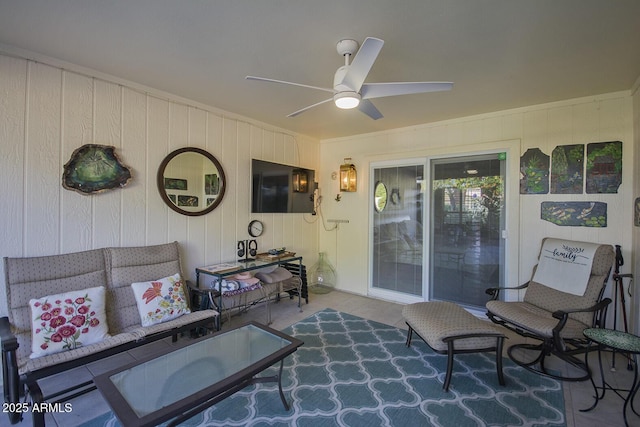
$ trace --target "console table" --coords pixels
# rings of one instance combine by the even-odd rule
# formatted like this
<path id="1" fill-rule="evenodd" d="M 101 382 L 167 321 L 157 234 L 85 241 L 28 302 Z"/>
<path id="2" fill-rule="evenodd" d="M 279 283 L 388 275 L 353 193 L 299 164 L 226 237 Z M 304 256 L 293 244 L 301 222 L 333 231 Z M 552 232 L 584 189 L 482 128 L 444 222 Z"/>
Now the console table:
<path id="1" fill-rule="evenodd" d="M 257 259 L 249 261 L 238 261 L 226 262 L 208 266 L 196 268 L 196 284 L 198 291 L 207 293 L 210 298 L 218 298 L 218 308 L 222 309 L 222 300 L 223 296 L 222 287 L 222 280 L 240 273 L 249 272 L 276 266 L 282 266 L 301 278 L 302 282 L 302 288 L 299 297 L 305 298 L 305 301 L 308 305 L 308 297 L 306 275 L 301 256 L 289 256 L 285 255 L 280 257 L 275 257 L 272 259 Z M 210 286 L 201 286 L 201 276 L 211 276 L 213 280 Z M 221 316 L 218 316 L 216 322 L 218 331 L 220 328 Z"/>
<path id="2" fill-rule="evenodd" d="M 595 401 L 592 406 L 581 411 L 586 412 L 595 408 L 600 400 L 604 398 L 604 394 L 607 388 L 611 390 L 624 399 L 623 414 L 625 425 L 629 426 L 627 418 L 627 411 L 629 406 L 636 415 L 640 415 L 636 411 L 633 405 L 633 401 L 640 387 L 640 383 L 638 380 L 638 362 L 637 357 L 640 352 L 640 337 L 632 334 L 616 330 L 601 328 L 587 328 L 582 333 L 589 339 L 597 344 L 600 373 L 602 382 L 601 387 L 597 387 L 593 379 L 591 381 L 595 391 Z M 621 353 L 626 353 L 633 358 L 634 380 L 629 390 L 620 390 L 613 387 L 605 381 L 604 372 L 602 364 L 601 351 L 604 348 L 609 348 Z M 619 393 L 621 391 L 629 391 L 625 397 Z M 597 388 L 602 388 L 602 395 L 599 395 Z M 585 360 L 588 369 L 588 360 L 586 355 Z"/>

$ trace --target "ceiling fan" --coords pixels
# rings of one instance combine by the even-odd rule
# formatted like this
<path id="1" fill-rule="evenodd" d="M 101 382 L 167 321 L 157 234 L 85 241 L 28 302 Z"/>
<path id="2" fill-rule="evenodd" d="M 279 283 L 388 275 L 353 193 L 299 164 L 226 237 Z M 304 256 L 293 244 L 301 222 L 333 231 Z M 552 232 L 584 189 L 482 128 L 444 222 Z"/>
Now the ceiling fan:
<path id="1" fill-rule="evenodd" d="M 377 38 L 367 37 L 358 51 L 358 41 L 347 39 L 337 42 L 337 52 L 345 57 L 345 65 L 341 67 L 335 72 L 333 89 L 255 76 L 246 76 L 246 79 L 298 86 L 333 93 L 332 97 L 291 113 L 286 117 L 294 117 L 310 109 L 333 100 L 336 106 L 343 109 L 357 108 L 374 120 L 384 117 L 369 99 L 391 96 L 441 91 L 452 90 L 453 82 L 399 82 L 377 83 L 364 83 L 365 80 L 382 48 L 384 41 Z M 351 57 L 357 50 L 353 61 L 349 63 Z"/>

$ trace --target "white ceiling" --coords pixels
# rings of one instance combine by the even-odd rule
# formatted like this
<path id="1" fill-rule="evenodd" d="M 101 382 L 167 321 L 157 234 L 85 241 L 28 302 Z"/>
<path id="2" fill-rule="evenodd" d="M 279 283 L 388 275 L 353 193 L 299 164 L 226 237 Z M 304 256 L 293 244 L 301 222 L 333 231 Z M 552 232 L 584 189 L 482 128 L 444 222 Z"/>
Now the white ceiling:
<path id="1" fill-rule="evenodd" d="M 359 134 L 559 100 L 631 89 L 640 75 L 640 0 L 221 0 L 0 0 L 0 44 L 49 56 L 320 139 Z M 334 49 L 338 40 L 351 37 L 361 42 L 368 36 L 379 37 L 386 42 L 366 82 L 405 81 L 454 81 L 453 91 L 374 99 L 384 118 L 374 121 L 357 110 L 342 111 L 329 102 L 291 119 L 285 115 L 326 98 L 327 93 L 304 88 L 244 80 L 248 74 L 332 88 L 334 71 L 345 62 Z"/>

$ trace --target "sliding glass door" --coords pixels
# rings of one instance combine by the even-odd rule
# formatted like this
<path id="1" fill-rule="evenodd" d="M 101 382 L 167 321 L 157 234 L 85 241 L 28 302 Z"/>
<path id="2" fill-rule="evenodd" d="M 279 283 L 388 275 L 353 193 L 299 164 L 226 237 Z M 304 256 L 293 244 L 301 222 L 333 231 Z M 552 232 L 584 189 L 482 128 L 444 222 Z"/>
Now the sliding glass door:
<path id="1" fill-rule="evenodd" d="M 501 234 L 504 227 L 505 161 L 497 154 L 431 160 L 430 199 L 430 259 L 429 295 L 431 300 L 446 300 L 473 307 L 484 307 L 487 299 L 484 289 L 497 286 L 504 282 L 504 241 Z"/>
<path id="2" fill-rule="evenodd" d="M 373 193 L 373 224 L 371 289 L 374 294 L 394 293 L 397 299 L 423 297 L 423 270 L 424 238 L 423 234 L 424 202 L 423 198 L 424 180 L 424 164 L 405 164 L 391 166 L 373 167 L 372 172 L 375 187 Z"/>
<path id="3" fill-rule="evenodd" d="M 503 155 L 496 153 L 426 160 L 420 159 L 373 164 L 371 171 L 372 222 L 370 294 L 400 302 L 412 302 L 428 300 L 447 300 L 469 307 L 484 307 L 487 300 L 485 289 L 504 284 L 504 241 L 502 232 L 505 228 L 505 190 L 506 162 Z"/>

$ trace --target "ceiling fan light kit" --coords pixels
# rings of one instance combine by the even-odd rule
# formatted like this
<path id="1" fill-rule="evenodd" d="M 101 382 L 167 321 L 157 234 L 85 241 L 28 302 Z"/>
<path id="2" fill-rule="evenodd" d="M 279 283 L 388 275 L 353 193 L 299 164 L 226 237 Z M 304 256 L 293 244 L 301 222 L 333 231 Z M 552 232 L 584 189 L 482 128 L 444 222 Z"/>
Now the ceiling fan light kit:
<path id="1" fill-rule="evenodd" d="M 343 109 L 350 109 L 358 107 L 360 111 L 374 120 L 384 117 L 369 99 L 392 96 L 451 90 L 454 83 L 448 82 L 412 82 L 364 83 L 382 48 L 385 41 L 368 36 L 358 50 L 358 41 L 347 39 L 340 40 L 336 47 L 338 53 L 344 56 L 345 64 L 339 68 L 334 75 L 333 89 L 319 87 L 261 77 L 247 76 L 246 79 L 291 85 L 333 93 L 333 97 L 303 108 L 288 115 L 288 117 L 294 117 L 308 110 L 333 100 L 337 107 Z M 350 58 L 355 52 L 355 56 L 350 64 Z"/>
<path id="2" fill-rule="evenodd" d="M 360 104 L 361 96 L 356 92 L 348 91 L 344 91 L 346 92 L 341 92 L 334 95 L 334 100 L 335 104 L 338 108 L 345 109 L 351 109 L 356 107 Z"/>

